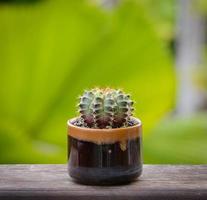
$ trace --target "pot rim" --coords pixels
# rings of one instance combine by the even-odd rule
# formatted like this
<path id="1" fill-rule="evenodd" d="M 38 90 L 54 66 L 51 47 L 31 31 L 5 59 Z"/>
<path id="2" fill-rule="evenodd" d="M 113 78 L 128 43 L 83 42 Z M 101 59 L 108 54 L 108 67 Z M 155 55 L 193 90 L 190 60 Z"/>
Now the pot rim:
<path id="1" fill-rule="evenodd" d="M 117 142 L 122 142 L 130 139 L 134 139 L 138 137 L 141 137 L 141 133 L 142 125 L 140 120 L 136 118 L 133 118 L 139 123 L 132 126 L 119 128 L 107 129 L 97 129 L 93 128 L 79 127 L 72 124 L 72 120 L 74 120 L 77 118 L 72 118 L 74 119 L 68 120 L 68 135 L 79 140 L 97 143 L 98 144 L 107 144 Z"/>
<path id="2" fill-rule="evenodd" d="M 101 129 L 97 128 L 92 128 L 84 127 L 74 126 L 76 125 L 72 124 L 72 121 L 78 118 L 79 117 L 75 117 L 71 119 L 70 118 L 67 122 L 67 125 L 74 128 L 83 130 L 87 131 L 88 130 L 98 132 L 110 132 L 123 130 L 130 129 L 134 129 L 136 127 L 141 127 L 142 125 L 142 123 L 140 119 L 139 118 L 131 117 L 132 118 L 136 121 L 138 122 L 138 123 L 132 126 L 127 127 L 113 128 L 107 128 L 109 129 L 105 128 Z"/>

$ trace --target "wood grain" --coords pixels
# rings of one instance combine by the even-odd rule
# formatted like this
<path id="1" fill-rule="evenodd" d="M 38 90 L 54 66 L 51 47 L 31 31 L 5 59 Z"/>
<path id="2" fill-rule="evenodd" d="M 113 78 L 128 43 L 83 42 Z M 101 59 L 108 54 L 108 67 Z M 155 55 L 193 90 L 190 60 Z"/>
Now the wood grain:
<path id="1" fill-rule="evenodd" d="M 207 199 L 207 165 L 195 165 L 191 166 L 187 165 L 144 165 L 143 175 L 136 181 L 128 185 L 114 186 L 87 186 L 74 183 L 68 175 L 66 165 L 0 165 L 0 199 L 37 199 L 50 199 L 63 200 L 67 199 L 74 200 L 90 200 L 94 199 L 99 200 L 133 200 L 137 199 L 142 200 L 155 199 L 183 199 L 181 200 L 190 199 Z"/>

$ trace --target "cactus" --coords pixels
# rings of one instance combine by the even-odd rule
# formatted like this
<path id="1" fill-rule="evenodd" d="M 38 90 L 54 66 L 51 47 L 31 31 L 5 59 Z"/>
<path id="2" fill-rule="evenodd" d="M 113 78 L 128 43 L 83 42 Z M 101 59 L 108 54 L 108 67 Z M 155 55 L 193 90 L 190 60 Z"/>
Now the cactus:
<path id="1" fill-rule="evenodd" d="M 83 95 L 80 97 L 80 101 L 78 105 L 79 109 L 80 117 L 79 121 L 81 121 L 85 124 L 82 126 L 93 128 L 114 128 L 123 127 L 127 126 L 129 120 L 132 115 L 133 110 L 133 101 L 131 100 L 129 95 L 124 93 L 120 90 L 116 90 L 108 88 L 104 89 L 97 88 L 87 91 L 85 91 Z"/>

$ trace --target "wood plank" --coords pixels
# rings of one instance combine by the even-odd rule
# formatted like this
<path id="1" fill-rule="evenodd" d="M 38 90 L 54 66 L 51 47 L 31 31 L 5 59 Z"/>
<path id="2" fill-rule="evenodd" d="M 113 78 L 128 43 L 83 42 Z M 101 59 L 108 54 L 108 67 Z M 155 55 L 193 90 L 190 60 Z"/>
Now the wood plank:
<path id="1" fill-rule="evenodd" d="M 136 181 L 128 185 L 114 186 L 90 186 L 80 185 L 73 182 L 67 173 L 67 165 L 0 165 L 0 199 L 45 199 L 50 199 L 63 200 L 67 199 L 76 200 L 90 200 L 94 199 L 99 200 L 111 199 L 116 200 L 129 200 L 142 199 L 146 200 L 151 199 L 183 199 L 181 200 L 190 199 L 207 199 L 207 165 L 195 165 L 191 166 L 187 165 L 144 165 L 143 175 Z"/>

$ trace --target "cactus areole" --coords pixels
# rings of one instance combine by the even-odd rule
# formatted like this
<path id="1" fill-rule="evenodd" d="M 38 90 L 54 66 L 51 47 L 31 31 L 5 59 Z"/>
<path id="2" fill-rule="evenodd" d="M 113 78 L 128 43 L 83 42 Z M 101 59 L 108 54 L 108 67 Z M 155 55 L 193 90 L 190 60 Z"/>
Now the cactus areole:
<path id="1" fill-rule="evenodd" d="M 84 184 L 89 184 L 106 185 L 123 183 L 132 181 L 140 175 L 142 170 L 141 141 L 141 121 L 132 116 L 134 110 L 133 105 L 134 103 L 131 99 L 129 94 L 126 94 L 122 91 L 109 88 L 102 89 L 98 88 L 84 91 L 83 95 L 79 97 L 78 108 L 79 116 L 68 121 L 68 168 L 70 176 L 77 181 Z"/>

